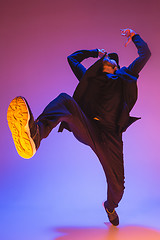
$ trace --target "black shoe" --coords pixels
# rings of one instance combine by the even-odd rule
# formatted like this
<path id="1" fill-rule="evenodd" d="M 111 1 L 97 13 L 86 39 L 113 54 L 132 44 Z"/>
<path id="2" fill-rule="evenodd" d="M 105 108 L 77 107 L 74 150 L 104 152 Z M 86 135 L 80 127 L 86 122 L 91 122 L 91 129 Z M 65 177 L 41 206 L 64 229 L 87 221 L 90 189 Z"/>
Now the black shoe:
<path id="1" fill-rule="evenodd" d="M 117 212 L 116 213 L 115 209 L 111 212 L 108 211 L 107 207 L 105 207 L 105 203 L 104 201 L 103 205 L 108 216 L 109 221 L 111 222 L 113 226 L 118 226 L 119 224 L 119 218 Z"/>
<path id="2" fill-rule="evenodd" d="M 7 118 L 9 127 L 12 134 L 13 140 L 17 151 L 20 156 L 27 159 L 31 158 L 36 152 L 40 144 L 40 140 L 39 127 L 34 121 L 33 115 L 27 102 L 25 98 L 21 97 L 15 97 L 11 102 L 8 108 L 7 114 Z"/>

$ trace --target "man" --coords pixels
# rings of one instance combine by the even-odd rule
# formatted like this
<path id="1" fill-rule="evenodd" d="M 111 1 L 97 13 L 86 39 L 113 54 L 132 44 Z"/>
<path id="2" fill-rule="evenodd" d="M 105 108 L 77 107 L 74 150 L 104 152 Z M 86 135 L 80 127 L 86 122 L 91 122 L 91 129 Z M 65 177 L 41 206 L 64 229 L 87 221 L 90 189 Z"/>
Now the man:
<path id="1" fill-rule="evenodd" d="M 127 67 L 120 68 L 118 55 L 114 53 L 107 54 L 104 49 L 86 50 L 77 51 L 67 58 L 71 68 L 79 81 L 79 83 L 72 97 L 62 92 L 57 98 L 50 102 L 35 122 L 27 101 L 22 97 L 17 97 L 10 103 L 7 114 L 8 122 L 16 148 L 20 156 L 24 158 L 29 158 L 33 156 L 37 150 L 42 139 L 47 137 L 51 131 L 57 124 L 61 122 L 59 130 L 61 132 L 65 128 L 73 133 L 78 140 L 87 145 L 89 145 L 96 154 L 103 168 L 106 178 L 108 186 L 107 193 L 107 199 L 104 203 L 104 207 L 108 216 L 110 222 L 116 227 L 119 223 L 119 217 L 115 210 L 123 195 L 124 189 L 124 178 L 123 149 L 122 134 L 128 127 L 131 124 L 138 119 L 129 115 L 137 99 L 137 80 L 139 73 L 150 57 L 150 51 L 146 43 L 142 40 L 140 36 L 130 29 L 123 29 L 121 32 L 122 36 L 127 36 L 127 41 L 125 47 L 132 40 L 138 50 L 139 56 Z M 87 70 L 81 63 L 85 59 L 91 57 L 97 58 L 99 55 L 100 59 L 96 62 Z"/>

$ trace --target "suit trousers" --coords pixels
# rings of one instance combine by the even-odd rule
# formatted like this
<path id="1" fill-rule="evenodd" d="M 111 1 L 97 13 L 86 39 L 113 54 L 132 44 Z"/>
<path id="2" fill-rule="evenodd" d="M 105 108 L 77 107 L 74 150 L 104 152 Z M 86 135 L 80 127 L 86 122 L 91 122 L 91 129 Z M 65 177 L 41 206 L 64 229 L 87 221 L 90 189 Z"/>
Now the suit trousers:
<path id="1" fill-rule="evenodd" d="M 72 97 L 65 93 L 61 93 L 59 96 L 49 103 L 42 113 L 37 119 L 36 121 L 39 126 L 41 139 L 46 138 L 52 130 L 55 127 L 61 122 L 66 122 L 70 130 L 79 141 L 91 147 L 97 156 L 103 168 L 105 174 L 108 187 L 107 190 L 107 207 L 111 210 L 117 207 L 123 195 L 124 189 L 124 174 L 123 153 L 123 149 L 122 134 L 118 134 L 114 131 L 109 131 L 96 120 L 88 118 L 84 113 L 76 102 Z"/>

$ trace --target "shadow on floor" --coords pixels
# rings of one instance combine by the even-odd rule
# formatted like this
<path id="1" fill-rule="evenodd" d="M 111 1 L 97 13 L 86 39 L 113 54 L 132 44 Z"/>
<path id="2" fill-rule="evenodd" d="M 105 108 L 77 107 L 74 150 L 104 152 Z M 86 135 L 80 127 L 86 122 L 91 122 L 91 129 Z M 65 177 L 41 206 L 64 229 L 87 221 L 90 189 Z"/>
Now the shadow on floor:
<path id="1" fill-rule="evenodd" d="M 145 227 L 138 226 L 134 226 L 114 227 L 109 224 L 110 223 L 105 223 L 105 224 L 104 228 L 100 228 L 74 227 L 62 227 L 54 229 L 54 231 L 58 232 L 61 236 L 58 237 L 54 240 L 160 240 L 160 232 L 156 230 Z"/>

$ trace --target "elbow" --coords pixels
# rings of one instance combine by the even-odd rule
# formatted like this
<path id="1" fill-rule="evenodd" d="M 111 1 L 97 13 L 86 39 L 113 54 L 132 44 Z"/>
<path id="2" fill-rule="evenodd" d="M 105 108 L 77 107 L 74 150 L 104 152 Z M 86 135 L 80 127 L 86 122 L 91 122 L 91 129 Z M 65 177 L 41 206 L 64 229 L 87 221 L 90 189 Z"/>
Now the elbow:
<path id="1" fill-rule="evenodd" d="M 147 61 L 150 59 L 151 55 L 151 50 L 150 52 L 149 47 L 146 53 L 146 57 Z"/>
<path id="2" fill-rule="evenodd" d="M 67 60 L 69 61 L 70 57 L 70 56 L 71 55 L 67 56 Z"/>
<path id="3" fill-rule="evenodd" d="M 72 62 L 71 61 L 71 55 L 70 55 L 66 57 L 68 58 L 67 59 L 68 63 Z"/>
<path id="4" fill-rule="evenodd" d="M 145 59 L 148 61 L 151 56 L 151 53 L 150 48 L 149 50 L 147 43 L 146 46 L 144 50 L 144 54 L 143 54 Z"/>
<path id="5" fill-rule="evenodd" d="M 150 59 L 151 55 L 151 52 L 148 48 L 148 56 Z"/>
<path id="6" fill-rule="evenodd" d="M 146 51 L 146 57 L 149 59 L 151 56 L 151 52 L 147 44 L 146 43 L 146 48 L 145 53 Z"/>

